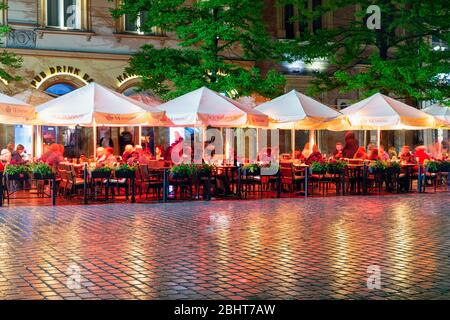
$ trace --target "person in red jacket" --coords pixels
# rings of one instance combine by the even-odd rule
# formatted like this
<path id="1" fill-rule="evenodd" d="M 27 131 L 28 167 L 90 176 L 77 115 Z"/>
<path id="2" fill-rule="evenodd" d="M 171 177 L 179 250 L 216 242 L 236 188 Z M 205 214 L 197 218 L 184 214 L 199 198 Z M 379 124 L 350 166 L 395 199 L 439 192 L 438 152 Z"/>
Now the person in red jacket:
<path id="1" fill-rule="evenodd" d="M 425 160 L 427 160 L 431 159 L 431 157 L 426 151 L 426 147 L 424 146 L 420 146 L 416 147 L 414 155 L 415 158 L 418 159 L 419 164 L 423 165 Z"/>

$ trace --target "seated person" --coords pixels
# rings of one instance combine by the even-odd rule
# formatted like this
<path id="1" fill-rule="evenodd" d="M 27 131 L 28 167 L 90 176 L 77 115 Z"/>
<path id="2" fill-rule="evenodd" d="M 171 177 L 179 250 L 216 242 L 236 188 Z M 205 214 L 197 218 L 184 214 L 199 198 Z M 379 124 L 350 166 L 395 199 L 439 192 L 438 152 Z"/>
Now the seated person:
<path id="1" fill-rule="evenodd" d="M 23 157 L 25 154 L 25 148 L 23 145 L 19 144 L 16 147 L 16 151 L 13 152 L 11 156 L 11 162 L 9 162 L 13 165 L 22 165 L 27 163 L 27 162 Z"/>
<path id="2" fill-rule="evenodd" d="M 370 152 L 368 156 L 368 159 L 372 161 L 380 160 L 378 149 L 379 148 L 373 148 Z"/>
<path id="3" fill-rule="evenodd" d="M 337 142 L 335 148 L 335 152 L 334 150 L 332 158 L 336 160 L 343 158 L 343 146 L 341 142 Z"/>
<path id="4" fill-rule="evenodd" d="M 392 145 L 390 148 L 389 146 L 388 153 L 390 158 L 394 160 L 396 160 L 398 156 L 398 155 L 395 148 Z"/>
<path id="5" fill-rule="evenodd" d="M 415 164 L 416 162 L 412 154 L 411 154 L 409 146 L 406 145 L 402 147 L 401 150 L 399 157 L 401 163 L 406 164 Z"/>
<path id="6" fill-rule="evenodd" d="M 323 157 L 319 150 L 317 145 L 313 145 L 312 153 L 310 154 L 308 158 L 307 158 L 305 163 L 309 165 L 310 164 L 313 162 L 321 162 L 323 159 Z"/>
<path id="7" fill-rule="evenodd" d="M 356 153 L 354 154 L 353 159 L 367 160 L 368 158 L 368 156 L 364 147 L 363 148 L 362 146 L 358 148 Z"/>
<path id="8" fill-rule="evenodd" d="M 113 149 L 112 147 L 108 147 L 104 149 L 105 152 L 103 156 L 98 162 L 98 164 L 100 164 L 102 166 L 112 167 L 117 162 L 116 158 L 113 154 Z"/>
<path id="9" fill-rule="evenodd" d="M 98 162 L 104 161 L 105 157 L 105 148 L 103 147 L 98 147 L 96 151 L 96 159 L 94 159 Z"/>
<path id="10" fill-rule="evenodd" d="M 159 145 L 155 147 L 155 157 L 154 155 L 155 160 L 164 160 L 164 155 L 163 157 L 164 152 L 164 148 L 160 145 Z"/>
<path id="11" fill-rule="evenodd" d="M 124 162 L 128 162 L 128 161 L 132 156 L 133 158 L 134 148 L 132 145 L 129 144 L 125 146 L 124 153 L 122 155 L 122 159 Z"/>
<path id="12" fill-rule="evenodd" d="M 389 155 L 385 150 L 383 145 L 380 145 L 379 148 L 378 153 L 378 157 L 379 155 L 380 160 L 387 161 L 391 158 L 390 157 Z"/>
<path id="13" fill-rule="evenodd" d="M 426 151 L 426 147 L 424 146 L 418 146 L 417 148 L 416 146 L 415 152 L 413 156 L 417 159 L 420 165 L 423 165 L 425 160 L 430 160 L 431 158 L 431 157 Z"/>

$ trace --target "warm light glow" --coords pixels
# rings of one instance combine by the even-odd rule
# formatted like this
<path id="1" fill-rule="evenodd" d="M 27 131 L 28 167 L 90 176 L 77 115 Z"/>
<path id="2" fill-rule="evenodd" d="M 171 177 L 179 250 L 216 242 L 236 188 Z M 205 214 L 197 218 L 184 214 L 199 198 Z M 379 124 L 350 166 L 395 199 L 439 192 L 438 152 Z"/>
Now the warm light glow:
<path id="1" fill-rule="evenodd" d="M 37 84 L 36 89 L 39 89 L 42 85 L 44 83 L 48 80 L 52 78 L 57 76 L 64 75 L 70 76 L 76 78 L 81 81 L 86 85 L 90 84 L 84 78 L 73 73 L 65 72 L 59 72 L 54 74 L 48 75 L 39 82 L 39 84 Z"/>

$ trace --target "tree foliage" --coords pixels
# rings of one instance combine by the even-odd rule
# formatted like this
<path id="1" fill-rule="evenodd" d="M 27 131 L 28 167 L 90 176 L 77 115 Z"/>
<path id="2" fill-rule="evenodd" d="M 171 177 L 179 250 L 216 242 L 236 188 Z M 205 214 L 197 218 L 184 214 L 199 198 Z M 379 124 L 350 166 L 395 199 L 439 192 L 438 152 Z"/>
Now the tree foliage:
<path id="1" fill-rule="evenodd" d="M 389 93 L 401 98 L 411 98 L 415 100 L 443 100 L 449 97 L 450 89 L 450 51 L 443 49 L 450 41 L 450 2 L 439 0 L 373 0 L 369 1 L 347 0 L 324 1 L 313 11 L 304 9 L 306 0 L 278 0 L 280 5 L 292 4 L 299 8 L 299 15 L 292 20 L 311 21 L 327 14 L 332 14 L 336 17 L 343 17 L 342 10 L 351 7 L 355 8 L 354 19 L 344 25 L 330 29 L 323 29 L 313 33 L 301 34 L 299 38 L 289 43 L 290 59 L 302 59 L 308 61 L 318 58 L 325 58 L 331 63 L 327 71 L 317 75 L 310 88 L 310 93 L 326 91 L 337 89 L 341 92 L 358 90 L 367 95 L 377 92 Z M 367 25 L 367 19 L 371 20 L 373 12 L 366 13 L 370 5 L 377 5 L 381 11 L 380 28 L 372 30 Z M 442 42 L 443 46 L 439 47 L 432 45 L 431 39 Z"/>
<path id="2" fill-rule="evenodd" d="M 3 52 L 0 52 L 0 78 L 5 80 L 9 82 L 12 81 L 16 81 L 20 80 L 20 77 L 11 75 L 11 71 L 14 69 L 17 69 L 21 67 L 22 63 L 22 58 L 12 53 L 10 53 L 4 50 Z M 10 33 L 10 27 L 6 25 L 0 25 L 0 39 L 6 36 L 9 31 Z M 7 5 L 2 1 L 0 4 L 0 13 L 7 9 Z M 0 40 L 0 45 L 4 44 Z"/>
<path id="3" fill-rule="evenodd" d="M 275 41 L 270 36 L 262 19 L 263 15 L 264 2 L 251 0 L 206 0 L 198 1 L 176 0 L 124 0 L 119 8 L 111 12 L 116 19 L 126 14 L 136 20 L 140 12 L 146 12 L 147 22 L 141 27 L 141 31 L 150 32 L 155 26 L 177 36 L 178 44 L 171 48 L 157 48 L 147 44 L 131 59 L 130 66 L 127 71 L 142 76 L 142 88 L 150 89 L 164 98 L 171 98 L 193 90 L 201 86 L 207 86 L 215 91 L 246 95 L 256 92 L 269 97 L 278 94 L 284 83 L 284 78 L 273 70 L 263 76 L 258 68 L 245 66 L 241 61 L 253 62 L 280 58 Z"/>

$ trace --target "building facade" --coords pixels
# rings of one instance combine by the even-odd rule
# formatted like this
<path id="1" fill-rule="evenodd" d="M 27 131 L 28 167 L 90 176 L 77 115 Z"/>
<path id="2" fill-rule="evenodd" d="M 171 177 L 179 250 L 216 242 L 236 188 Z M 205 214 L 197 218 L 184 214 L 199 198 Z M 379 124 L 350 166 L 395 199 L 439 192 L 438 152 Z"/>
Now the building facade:
<path id="1" fill-rule="evenodd" d="M 64 94 L 94 81 L 120 93 L 131 94 L 139 81 L 135 76 L 126 74 L 125 69 L 132 54 L 145 44 L 151 44 L 156 48 L 177 46 L 175 35 L 156 29 L 146 34 L 141 32 L 138 26 L 146 20 L 144 15 L 140 16 L 136 22 L 125 16 L 118 20 L 112 19 L 110 10 L 115 8 L 120 0 L 109 1 L 105 0 L 3 0 L 9 7 L 2 13 L 1 20 L 13 29 L 2 42 L 8 51 L 13 52 L 23 57 L 23 67 L 16 73 L 24 80 L 8 84 L 4 81 L 0 81 L 0 91 L 11 95 L 30 88 L 43 91 L 53 96 Z M 298 12 L 297 8 L 290 6 L 276 6 L 274 0 L 265 0 L 266 6 L 264 16 L 268 29 L 274 37 L 283 41 L 291 39 L 306 31 L 314 31 L 321 28 L 333 28 L 353 19 L 356 8 L 351 7 L 331 15 L 327 15 L 311 23 L 291 22 L 290 18 Z M 262 69 L 276 68 L 286 76 L 286 91 L 295 89 L 304 93 L 315 72 L 326 68 L 326 62 L 320 61 L 306 66 L 301 61 L 276 65 L 269 61 L 258 65 Z M 358 93 L 354 92 L 343 95 L 336 92 L 327 92 L 316 98 L 326 104 L 339 109 L 358 99 Z M 43 127 L 42 135 L 48 138 L 47 143 L 57 142 L 70 146 L 69 137 L 73 136 L 74 128 L 65 128 Z M 343 133 L 322 132 L 317 135 L 321 149 L 326 153 L 332 152 L 335 142 L 343 140 Z M 8 141 L 13 141 L 18 136 L 27 136 L 19 127 L 2 125 L 0 139 L 2 148 Z M 413 144 L 414 137 L 401 133 L 394 135 L 391 133 L 384 135 L 385 144 L 402 145 L 406 143 Z M 289 152 L 291 147 L 290 131 L 280 132 L 282 152 Z M 131 128 L 108 129 L 117 150 L 118 147 L 119 131 L 135 130 Z M 308 141 L 308 133 L 299 131 L 296 135 L 296 144 L 299 149 Z M 375 132 L 359 133 L 360 140 L 367 142 L 376 139 Z M 320 5 L 321 0 L 309 0 L 308 8 L 313 11 L 315 6 Z M 90 137 L 89 129 L 84 129 L 84 140 Z M 163 139 L 153 143 L 168 143 Z"/>

